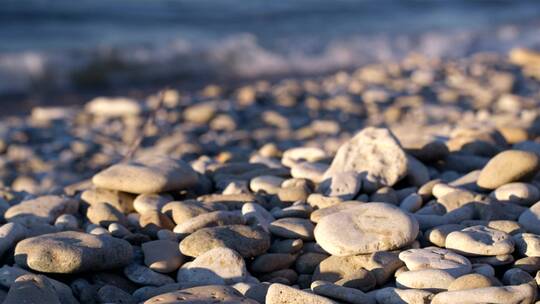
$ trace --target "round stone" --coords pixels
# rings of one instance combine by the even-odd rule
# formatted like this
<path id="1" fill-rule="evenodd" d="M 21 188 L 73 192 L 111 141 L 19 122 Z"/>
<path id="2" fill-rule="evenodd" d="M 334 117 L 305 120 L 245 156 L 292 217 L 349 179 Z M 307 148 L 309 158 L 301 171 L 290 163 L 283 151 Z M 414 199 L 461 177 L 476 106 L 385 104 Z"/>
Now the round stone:
<path id="1" fill-rule="evenodd" d="M 477 185 L 486 189 L 495 189 L 503 185 L 514 182 L 522 181 L 526 181 L 534 176 L 540 168 L 540 159 L 536 154 L 529 152 L 517 150 L 507 150 L 498 154 L 491 159 L 481 171 L 477 181 Z"/>
<path id="2" fill-rule="evenodd" d="M 163 293 L 153 297 L 144 302 L 144 304 L 179 304 L 202 303 L 200 304 L 209 303 L 238 304 L 257 304 L 257 301 L 245 298 L 237 291 L 233 287 L 225 286 L 210 285 L 206 286 L 194 287 L 186 289 L 172 291 Z"/>
<path id="3" fill-rule="evenodd" d="M 270 194 L 277 194 L 281 185 L 284 180 L 283 178 L 275 176 L 265 175 L 267 176 L 260 176 L 253 178 L 250 182 L 250 187 L 252 191 L 256 193 L 258 192 Z"/>
<path id="4" fill-rule="evenodd" d="M 4 218 L 9 222 L 16 222 L 28 226 L 35 224 L 53 224 L 57 217 L 63 214 L 73 214 L 77 212 L 79 205 L 76 201 L 65 197 L 53 195 L 45 195 L 32 199 L 24 200 L 18 204 L 12 206 L 4 212 Z"/>
<path id="5" fill-rule="evenodd" d="M 313 240 L 314 236 L 313 232 L 314 230 L 314 226 L 310 220 L 300 218 L 292 217 L 288 217 L 286 218 L 282 218 L 271 223 L 269 229 L 271 233 L 280 237 L 294 239 L 299 238 L 303 240 Z"/>
<path id="6" fill-rule="evenodd" d="M 188 220 L 183 222 L 175 227 L 173 231 L 181 238 L 182 238 L 202 228 L 218 226 L 238 224 L 244 224 L 244 219 L 240 213 L 241 212 L 225 211 L 215 211 L 213 212 L 201 214 Z"/>
<path id="7" fill-rule="evenodd" d="M 296 255 L 283 253 L 267 253 L 257 256 L 251 263 L 250 268 L 251 272 L 266 273 L 288 268 L 294 263 L 296 259 Z"/>
<path id="8" fill-rule="evenodd" d="M 312 293 L 281 284 L 274 283 L 270 286 L 267 293 L 266 300 L 266 304 L 300 304 L 304 303 L 321 304 L 337 304 L 338 302 L 333 301 L 325 297 L 320 296 Z"/>
<path id="9" fill-rule="evenodd" d="M 177 276 L 178 282 L 189 282 L 197 286 L 204 285 L 228 285 L 247 280 L 248 274 L 244 260 L 237 252 L 228 248 L 219 247 L 210 250 L 200 255 L 193 261 L 182 266 L 179 270 Z"/>
<path id="10" fill-rule="evenodd" d="M 192 218 L 201 214 L 224 209 L 225 211 L 226 207 L 219 204 L 207 204 L 193 200 L 187 200 L 183 201 L 173 201 L 166 204 L 161 208 L 161 212 L 173 219 L 176 224 L 180 224 Z"/>
<path id="11" fill-rule="evenodd" d="M 396 283 L 397 287 L 404 288 L 421 289 L 430 291 L 435 292 L 444 290 L 448 289 L 448 287 L 456 278 L 450 274 L 446 271 L 439 269 L 423 269 L 421 270 L 409 271 L 405 271 L 398 274 L 396 278 Z"/>
<path id="12" fill-rule="evenodd" d="M 514 235 L 513 238 L 515 242 L 516 248 L 519 253 L 526 256 L 533 257 L 540 257 L 540 235 L 529 233 L 519 233 L 521 234 Z"/>
<path id="13" fill-rule="evenodd" d="M 367 204 L 362 204 L 357 207 L 329 215 L 321 218 L 315 229 L 315 238 L 322 248 L 333 255 L 342 256 L 370 253 L 378 251 L 391 250 L 398 249 L 409 244 L 416 239 L 419 229 L 418 222 L 413 218 L 395 206 L 383 203 L 369 203 Z"/>
<path id="14" fill-rule="evenodd" d="M 317 267 L 313 275 L 313 280 L 320 280 L 332 282 L 342 282 L 338 284 L 350 287 L 350 282 L 361 280 L 363 286 L 369 286 L 373 287 L 375 283 L 378 285 L 384 285 L 391 276 L 393 276 L 397 269 L 404 265 L 398 257 L 397 253 L 380 251 L 372 254 L 348 256 L 347 257 L 331 256 L 321 262 Z"/>
<path id="15" fill-rule="evenodd" d="M 116 164 L 100 172 L 93 177 L 92 181 L 98 187 L 109 189 L 141 194 L 144 193 L 157 193 L 175 190 L 180 190 L 195 186 L 198 181 L 197 173 L 186 163 L 182 161 L 161 156 L 152 156 L 125 163 Z"/>
<path id="16" fill-rule="evenodd" d="M 42 275 L 26 274 L 17 278 L 11 286 L 7 295 L 2 303 L 8 304 L 31 303 L 41 303 L 60 304 L 60 301 L 54 287 L 48 279 L 48 278 Z"/>
<path id="17" fill-rule="evenodd" d="M 357 195 L 361 188 L 362 181 L 361 176 L 357 173 L 353 171 L 348 171 L 344 172 L 339 172 L 335 173 L 329 178 L 324 181 L 320 186 L 322 191 L 326 196 L 333 197 L 338 197 L 343 200 L 351 200 Z"/>
<path id="18" fill-rule="evenodd" d="M 445 225 L 437 226 L 425 232 L 424 236 L 433 244 L 439 247 L 445 247 L 446 237 L 452 232 L 461 230 L 467 227 L 460 224 L 447 224 Z"/>
<path id="19" fill-rule="evenodd" d="M 257 256 L 267 251 L 270 246 L 270 237 L 262 228 L 239 225 L 224 226 L 204 228 L 199 230 L 182 240 L 180 244 L 180 252 L 185 255 L 196 257 L 207 251 L 217 247 L 226 247 L 234 250 L 244 257 L 252 257 Z"/>
<path id="20" fill-rule="evenodd" d="M 430 303 L 433 293 L 424 290 L 418 289 L 400 289 L 391 287 L 388 287 L 377 290 L 375 293 L 376 303 L 400 304 L 407 303 Z"/>
<path id="21" fill-rule="evenodd" d="M 106 227 L 113 223 L 118 223 L 124 226 L 127 226 L 127 219 L 124 214 L 113 206 L 107 203 L 98 203 L 90 205 L 88 209 L 86 215 L 89 221 L 94 224 Z"/>
<path id="22" fill-rule="evenodd" d="M 256 203 L 245 203 L 242 207 L 241 211 L 247 223 L 247 224 L 256 226 L 257 225 L 264 229 L 268 233 L 271 222 L 275 221 L 275 219 L 270 212 L 265 209 L 260 205 Z"/>
<path id="23" fill-rule="evenodd" d="M 145 266 L 133 263 L 124 268 L 124 273 L 127 278 L 135 283 L 143 285 L 162 286 L 162 285 L 174 283 L 173 279 L 167 275 L 156 272 Z"/>
<path id="24" fill-rule="evenodd" d="M 353 304 L 375 304 L 375 301 L 363 292 L 357 289 L 342 286 L 328 282 L 322 281 L 315 281 L 311 284 L 311 288 L 314 293 L 323 296 Z"/>
<path id="25" fill-rule="evenodd" d="M 318 223 L 322 217 L 335 213 L 346 210 L 350 208 L 354 208 L 358 206 L 363 203 L 359 201 L 345 201 L 347 202 L 338 203 L 328 207 L 326 207 L 313 211 L 310 216 L 310 220 L 313 222 Z"/>
<path id="26" fill-rule="evenodd" d="M 460 303 L 464 304 L 485 303 L 534 303 L 537 287 L 530 284 L 523 284 L 515 286 L 487 287 L 463 290 L 449 291 L 439 293 L 433 297 L 431 304 L 451 304 Z"/>
<path id="27" fill-rule="evenodd" d="M 449 285 L 448 288 L 449 291 L 461 290 L 481 288 L 487 287 L 496 286 L 500 285 L 494 277 L 490 277 L 477 273 L 473 273 L 465 275 L 458 278 Z"/>
<path id="28" fill-rule="evenodd" d="M 483 226 L 479 226 L 468 227 L 460 231 L 455 231 L 449 234 L 446 239 L 446 248 L 454 250 L 462 254 L 470 256 L 480 255 L 481 256 L 489 256 L 504 255 L 512 253 L 514 249 L 514 243 L 512 237 L 506 233 Z"/>
<path id="29" fill-rule="evenodd" d="M 519 216 L 518 222 L 525 228 L 527 232 L 530 232 L 536 234 L 540 234 L 540 201 L 528 208 Z"/>
<path id="30" fill-rule="evenodd" d="M 140 194 L 134 199 L 133 204 L 133 208 L 140 214 L 144 213 L 149 210 L 155 210 L 160 211 L 163 206 L 174 199 L 168 194 Z"/>
<path id="31" fill-rule="evenodd" d="M 399 254 L 399 258 L 406 264 L 407 268 L 411 271 L 426 269 L 438 269 L 443 270 L 456 277 L 469 273 L 472 269 L 470 261 L 466 258 L 449 250 L 435 247 L 426 247 L 428 248 L 416 249 L 411 249 L 404 251 Z"/>
<path id="32" fill-rule="evenodd" d="M 143 232 L 153 237 L 155 237 L 158 231 L 162 229 L 172 230 L 174 228 L 174 224 L 172 220 L 166 215 L 156 210 L 148 210 L 140 216 L 139 221 L 139 225 Z"/>
<path id="33" fill-rule="evenodd" d="M 491 193 L 491 197 L 492 197 L 499 201 L 509 202 L 518 204 L 526 206 L 530 206 L 540 200 L 540 192 L 538 188 L 531 184 L 525 183 L 516 182 L 514 183 L 510 183 L 499 187 Z"/>
<path id="34" fill-rule="evenodd" d="M 53 273 L 75 273 L 87 271 L 103 270 L 122 267 L 130 263 L 133 257 L 132 246 L 126 241 L 108 236 L 99 236 L 73 231 L 66 231 L 57 233 L 47 234 L 26 239 L 18 243 L 15 249 L 15 261 L 18 265 L 42 272 Z"/>
<path id="35" fill-rule="evenodd" d="M 152 241 L 143 243 L 141 247 L 144 254 L 144 262 L 149 268 L 157 272 L 168 273 L 176 270 L 183 264 L 183 257 L 180 253 L 178 243 L 173 241 L 163 240 Z"/>

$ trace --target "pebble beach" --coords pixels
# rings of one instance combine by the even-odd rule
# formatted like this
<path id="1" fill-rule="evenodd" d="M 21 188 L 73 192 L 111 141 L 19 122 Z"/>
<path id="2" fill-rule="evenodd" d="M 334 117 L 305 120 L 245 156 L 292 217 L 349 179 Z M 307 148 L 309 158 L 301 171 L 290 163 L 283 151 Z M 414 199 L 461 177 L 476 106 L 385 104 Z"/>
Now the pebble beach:
<path id="1" fill-rule="evenodd" d="M 177 303 L 322 304 L 340 303 L 363 304 L 539 303 L 540 263 L 540 52 L 517 47 L 506 54 L 480 53 L 453 59 L 436 59 L 412 53 L 400 60 L 365 65 L 353 71 L 342 71 L 321 76 L 253 81 L 237 87 L 209 85 L 200 90 L 186 91 L 167 88 L 141 98 L 122 96 L 98 96 L 79 106 L 37 106 L 27 115 L 0 118 L 0 300 L 4 303 L 122 303 L 169 304 Z"/>

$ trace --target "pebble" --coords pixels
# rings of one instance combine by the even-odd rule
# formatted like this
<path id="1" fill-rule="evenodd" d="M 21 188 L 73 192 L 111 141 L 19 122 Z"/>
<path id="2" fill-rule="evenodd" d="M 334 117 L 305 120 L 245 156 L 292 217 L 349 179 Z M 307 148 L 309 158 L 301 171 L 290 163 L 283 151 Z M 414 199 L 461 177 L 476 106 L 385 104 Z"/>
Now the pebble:
<path id="1" fill-rule="evenodd" d="M 229 225 L 244 224 L 244 219 L 240 212 L 224 211 L 215 211 L 208 213 L 204 213 L 183 222 L 175 226 L 173 231 L 181 238 L 183 238 L 188 235 L 202 228 L 218 226 Z"/>
<path id="2" fill-rule="evenodd" d="M 534 257 L 540 257 L 540 236 L 536 234 L 528 233 L 520 233 L 512 236 L 515 243 L 516 251 L 525 256 Z"/>
<path id="3" fill-rule="evenodd" d="M 101 237 L 74 231 L 66 231 L 55 233 L 42 235 L 22 240 L 17 245 L 15 249 L 15 262 L 20 266 L 47 273 L 75 273 L 93 270 L 104 270 L 122 267 L 130 263 L 133 257 L 131 244 L 123 240 L 105 236 Z"/>
<path id="4" fill-rule="evenodd" d="M 431 302 L 433 304 L 440 304 L 461 303 L 465 304 L 482 303 L 533 303 L 536 295 L 536 287 L 528 284 L 523 284 L 515 286 L 493 287 L 488 287 L 472 289 L 442 292 L 434 296 Z"/>
<path id="5" fill-rule="evenodd" d="M 164 304 L 175 303 L 179 304 L 186 303 L 213 303 L 236 304 L 257 304 L 257 302 L 243 296 L 233 288 L 228 286 L 222 286 L 211 285 L 207 286 L 195 287 L 179 290 L 164 293 L 151 298 L 144 302 L 144 304 Z"/>
<path id="6" fill-rule="evenodd" d="M 133 263 L 125 267 L 123 271 L 127 278 L 135 283 L 143 285 L 161 286 L 167 284 L 176 282 L 170 277 L 166 275 L 156 272 L 145 266 Z"/>
<path id="7" fill-rule="evenodd" d="M 414 212 L 418 210 L 422 207 L 423 202 L 421 196 L 415 193 L 412 193 L 409 195 L 401 201 L 399 205 L 400 209 L 401 209 L 407 212 Z"/>
<path id="8" fill-rule="evenodd" d="M 291 287 L 281 284 L 276 283 L 269 286 L 265 301 L 266 299 L 266 304 L 301 304 L 305 303 L 318 304 L 337 304 L 338 302 L 334 301 L 322 296 L 317 295 Z"/>
<path id="9" fill-rule="evenodd" d="M 482 288 L 487 287 L 498 286 L 502 285 L 494 277 L 486 276 L 482 274 L 476 273 L 472 273 L 461 276 L 453 281 L 448 287 L 448 291 L 452 291 L 461 290 Z"/>
<path id="10" fill-rule="evenodd" d="M 282 218 L 272 222 L 269 227 L 270 232 L 274 235 L 284 238 L 288 238 L 293 239 L 299 238 L 306 241 L 314 240 L 314 225 L 309 220 L 300 218 L 292 217 L 288 217 L 286 218 Z"/>
<path id="11" fill-rule="evenodd" d="M 458 231 L 451 232 L 446 238 L 445 244 L 446 248 L 451 249 L 464 255 L 471 255 L 492 256 L 509 254 L 514 251 L 514 242 L 510 235 L 484 226 L 474 226 Z"/>
<path id="12" fill-rule="evenodd" d="M 90 189 L 86 190 L 81 193 L 81 199 L 90 205 L 100 203 L 107 203 L 113 206 L 124 213 L 128 213 L 134 211 L 134 199 L 137 197 L 133 194 L 119 191 L 97 188 L 95 189 Z"/>
<path id="13" fill-rule="evenodd" d="M 110 224 L 115 223 L 125 226 L 127 226 L 128 222 L 124 214 L 113 206 L 107 203 L 98 203 L 96 204 L 92 204 L 87 210 L 86 216 L 91 223 L 105 227 L 108 227 Z"/>
<path id="14" fill-rule="evenodd" d="M 432 292 L 439 292 L 448 289 L 449 285 L 455 280 L 455 276 L 451 275 L 451 274 L 444 270 L 438 269 L 424 269 L 420 270 L 410 271 L 405 271 L 398 274 L 396 278 L 396 286 L 400 288 L 409 289 L 419 289 L 426 290 Z"/>
<path id="15" fill-rule="evenodd" d="M 120 224 L 116 223 L 113 223 L 109 225 L 108 230 L 111 235 L 115 237 L 122 238 L 129 236 L 132 233 L 126 227 Z"/>
<path id="16" fill-rule="evenodd" d="M 524 211 L 519 217 L 518 221 L 521 226 L 528 232 L 536 234 L 540 234 L 540 202 L 537 202 L 529 208 Z"/>
<path id="17" fill-rule="evenodd" d="M 310 220 L 315 223 L 318 223 L 321 219 L 322 218 L 328 215 L 353 208 L 354 208 L 358 206 L 363 203 L 359 201 L 347 201 L 342 203 L 334 204 L 331 206 L 323 208 L 321 208 L 312 212 L 310 216 Z"/>
<path id="18" fill-rule="evenodd" d="M 218 204 L 207 204 L 200 202 L 192 200 L 187 200 L 183 201 L 173 201 L 166 204 L 161 208 L 161 212 L 165 214 L 171 218 L 176 224 L 180 224 L 196 216 L 201 214 L 219 210 L 224 210 L 227 208 L 225 206 L 221 206 Z"/>
<path id="19" fill-rule="evenodd" d="M 416 239 L 419 229 L 418 223 L 415 219 L 394 206 L 383 203 L 369 203 L 367 204 L 361 204 L 357 207 L 347 210 L 328 215 L 320 219 L 315 229 L 315 237 L 317 241 L 325 250 L 334 255 L 343 256 L 371 253 L 382 250 L 391 250 L 398 249 L 409 244 Z"/>
<path id="20" fill-rule="evenodd" d="M 278 191 L 277 195 L 280 201 L 285 202 L 291 202 L 302 201 L 306 200 L 309 195 L 312 191 L 306 186 L 308 185 L 296 185 L 294 186 L 290 186 L 286 187 L 282 186 Z"/>
<path id="21" fill-rule="evenodd" d="M 280 177 L 274 176 L 270 176 L 260 176 L 253 178 L 250 182 L 250 189 L 256 193 L 261 192 L 269 194 L 277 194 L 284 179 Z"/>
<path id="22" fill-rule="evenodd" d="M 27 229 L 23 225 L 16 223 L 6 223 L 0 227 L 0 256 L 3 256 L 5 252 L 11 249 L 21 240 L 25 238 L 27 233 Z"/>
<path id="23" fill-rule="evenodd" d="M 256 301 L 259 303 L 264 303 L 267 292 L 270 285 L 269 283 L 253 283 L 240 282 L 231 286 L 234 288 L 246 297 L 247 297 Z"/>
<path id="24" fill-rule="evenodd" d="M 300 178 L 304 179 L 309 180 L 315 183 L 321 183 L 324 179 L 324 174 L 327 170 L 329 166 L 324 163 L 301 162 L 294 164 L 291 168 L 291 176 L 295 178 Z"/>
<path id="25" fill-rule="evenodd" d="M 291 167 L 293 164 L 303 160 L 310 162 L 316 162 L 328 158 L 327 153 L 322 149 L 315 147 L 297 147 L 286 150 L 283 154 L 282 159 L 282 163 L 287 166 Z"/>
<path id="26" fill-rule="evenodd" d="M 175 227 L 174 222 L 166 215 L 156 210 L 149 210 L 140 215 L 139 222 L 139 226 L 141 227 L 142 231 L 153 237 L 156 236 L 158 231 L 162 229 L 166 229 L 171 230 Z"/>
<path id="27" fill-rule="evenodd" d="M 381 285 L 385 284 L 390 277 L 394 275 L 395 271 L 399 268 L 404 265 L 396 253 L 382 251 L 371 254 L 349 256 L 347 257 L 331 256 L 321 262 L 318 266 L 313 275 L 313 280 L 320 280 L 332 282 L 336 282 L 345 279 L 357 281 L 364 281 L 363 285 L 372 287 L 376 284 Z"/>
<path id="28" fill-rule="evenodd" d="M 79 206 L 77 202 L 71 199 L 54 195 L 48 195 L 42 196 L 33 199 L 25 200 L 18 204 L 11 207 L 4 212 L 4 217 L 7 221 L 20 223 L 28 226 L 36 223 L 43 224 L 53 224 L 58 216 L 68 213 L 69 214 L 77 212 Z"/>
<path id="29" fill-rule="evenodd" d="M 272 215 L 277 219 L 289 217 L 305 218 L 309 218 L 311 213 L 313 210 L 311 206 L 307 204 L 305 204 L 301 202 L 298 202 L 289 207 L 286 207 L 282 209 L 278 207 L 273 208 L 271 211 Z"/>
<path id="30" fill-rule="evenodd" d="M 431 300 L 434 294 L 428 291 L 423 290 L 419 289 L 401 289 L 390 287 L 386 287 L 376 291 L 375 296 L 377 303 L 391 304 L 416 303 L 430 303 Z"/>
<path id="31" fill-rule="evenodd" d="M 18 277 L 11 286 L 3 303 L 9 304 L 30 303 L 42 303 L 59 304 L 61 303 L 52 285 L 45 276 L 39 275 L 28 274 Z"/>
<path id="32" fill-rule="evenodd" d="M 438 269 L 443 270 L 456 277 L 466 274 L 472 271 L 472 267 L 470 261 L 466 258 L 449 250 L 435 247 L 428 247 L 420 249 L 409 249 L 401 252 L 399 255 L 400 260 L 402 260 L 410 271 L 429 269 Z"/>
<path id="33" fill-rule="evenodd" d="M 297 257 L 295 255 L 284 253 L 266 253 L 261 255 L 260 255 L 253 260 L 250 265 L 250 269 L 252 272 L 267 273 L 283 269 L 289 268 L 295 261 Z"/>
<path id="34" fill-rule="evenodd" d="M 540 190 L 532 184 L 515 182 L 503 185 L 494 190 L 490 195 L 498 201 L 509 202 L 526 206 L 530 206 L 540 200 Z"/>
<path id="35" fill-rule="evenodd" d="M 211 249 L 218 247 L 226 247 L 235 250 L 242 256 L 247 258 L 257 256 L 267 251 L 270 246 L 270 236 L 260 228 L 256 228 L 240 225 L 229 225 L 227 226 L 213 227 L 201 229 L 183 239 L 180 243 L 180 250 L 182 254 L 189 256 L 196 257 Z"/>
<path id="36" fill-rule="evenodd" d="M 303 249 L 306 250 L 304 243 L 301 239 L 285 239 L 281 240 L 276 240 L 272 243 L 270 248 L 269 248 L 268 252 L 275 253 L 296 253 Z"/>
<path id="37" fill-rule="evenodd" d="M 57 218 L 54 223 L 54 226 L 61 230 L 77 230 L 79 226 L 79 222 L 77 218 L 74 215 L 70 214 L 63 214 L 58 217 Z"/>
<path id="38" fill-rule="evenodd" d="M 97 300 L 103 303 L 107 303 L 111 302 L 113 303 L 132 304 L 136 304 L 137 302 L 135 298 L 130 294 L 123 290 L 117 287 L 110 285 L 105 285 L 98 290 L 97 295 Z"/>
<path id="39" fill-rule="evenodd" d="M 345 172 L 339 172 L 335 173 L 329 178 L 324 181 L 321 185 L 322 191 L 326 196 L 333 197 L 338 197 L 343 200 L 350 200 L 354 198 L 358 194 L 360 190 L 362 185 L 362 181 L 361 177 L 358 173 L 351 171 Z"/>
<path id="40" fill-rule="evenodd" d="M 0 268 L 0 283 L 3 287 L 8 288 L 12 286 L 16 280 L 18 278 L 25 275 L 35 275 L 30 272 L 16 266 L 11 266 L 5 265 Z M 55 280 L 51 278 L 47 278 L 49 282 L 53 285 L 56 293 L 61 303 L 75 304 L 79 303 L 72 293 L 72 289 L 67 285 L 59 281 Z"/>
<path id="41" fill-rule="evenodd" d="M 299 256 L 298 257 L 295 262 L 295 269 L 298 273 L 303 274 L 313 274 L 315 270 L 320 263 L 322 261 L 328 257 L 328 255 L 323 253 L 313 252 L 306 252 Z"/>
<path id="42" fill-rule="evenodd" d="M 247 224 L 252 225 L 257 225 L 261 227 L 264 231 L 269 232 L 270 225 L 275 219 L 270 212 L 269 212 L 264 208 L 260 205 L 256 203 L 247 203 L 242 206 L 241 212 L 244 217 Z"/>
<path id="43" fill-rule="evenodd" d="M 392 186 L 407 174 L 408 161 L 406 155 L 395 137 L 389 129 L 368 127 L 357 134 L 349 141 L 340 147 L 334 158 L 330 167 L 326 172 L 324 178 L 330 178 L 341 172 L 353 171 L 362 176 L 362 182 L 367 192 L 372 192 L 383 186 Z"/>
<path id="44" fill-rule="evenodd" d="M 477 185 L 486 189 L 495 189 L 501 186 L 509 183 L 529 180 L 540 168 L 540 159 L 536 154 L 529 152 L 517 150 L 507 150 L 498 154 L 491 159 L 482 170 L 478 178 Z"/>
<path id="45" fill-rule="evenodd" d="M 182 190 L 197 185 L 198 177 L 194 170 L 186 163 L 180 160 L 159 156 L 153 156 L 140 159 L 127 163 L 122 163 L 116 164 L 96 174 L 92 179 L 93 183 L 98 187 L 108 189 L 140 194 L 146 193 L 150 194 L 164 192 L 174 190 Z"/>
<path id="46" fill-rule="evenodd" d="M 530 274 L 519 268 L 509 268 L 503 275 L 502 279 L 502 283 L 506 285 L 518 285 L 528 283 L 530 283 L 534 281 L 534 279 Z M 536 282 L 532 283 L 536 285 Z"/>
<path id="47" fill-rule="evenodd" d="M 180 253 L 178 243 L 176 242 L 165 240 L 157 240 L 143 243 L 141 247 L 144 255 L 144 263 L 151 269 L 157 272 L 164 273 L 169 273 L 175 271 L 182 265 L 184 258 Z"/>
<path id="48" fill-rule="evenodd" d="M 374 300 L 363 292 L 357 289 L 340 286 L 329 282 L 319 281 L 315 281 L 311 284 L 311 288 L 315 294 L 328 297 L 334 299 L 345 302 L 355 304 L 375 304 Z"/>
<path id="49" fill-rule="evenodd" d="M 210 285 L 228 285 L 240 282 L 246 281 L 249 274 L 247 271 L 245 263 L 242 257 L 236 252 L 228 248 L 218 247 L 205 252 L 198 256 L 191 262 L 187 263 L 180 268 L 177 275 L 177 282 L 188 282 L 197 286 Z"/>
<path id="50" fill-rule="evenodd" d="M 143 110 L 140 104 L 135 100 L 130 98 L 120 97 L 96 97 L 87 103 L 85 107 L 86 111 L 94 115 L 101 116 L 113 117 L 120 116 L 135 116 L 139 114 Z"/>
<path id="51" fill-rule="evenodd" d="M 134 210 L 141 214 L 142 214 L 149 210 L 154 210 L 161 211 L 162 207 L 169 202 L 174 199 L 169 195 L 151 194 L 140 194 L 135 198 L 133 202 L 133 206 Z"/>

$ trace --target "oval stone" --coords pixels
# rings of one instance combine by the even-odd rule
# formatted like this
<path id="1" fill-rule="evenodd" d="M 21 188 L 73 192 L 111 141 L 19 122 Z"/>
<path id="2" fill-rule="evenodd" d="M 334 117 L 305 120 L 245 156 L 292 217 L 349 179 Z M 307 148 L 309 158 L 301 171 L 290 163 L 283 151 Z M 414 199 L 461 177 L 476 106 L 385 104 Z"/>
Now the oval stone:
<path id="1" fill-rule="evenodd" d="M 315 229 L 315 238 L 322 248 L 333 255 L 342 256 L 371 253 L 378 251 L 392 250 L 400 248 L 409 244 L 416 239 L 419 229 L 418 223 L 415 219 L 396 207 L 385 203 L 371 203 L 367 204 L 362 204 L 357 207 L 335 213 L 322 218 L 317 225 Z"/>
<path id="2" fill-rule="evenodd" d="M 74 273 L 88 271 L 103 270 L 125 266 L 131 262 L 133 256 L 132 247 L 127 241 L 107 236 L 99 236 L 73 231 L 62 232 L 47 234 L 26 239 L 18 243 L 15 249 L 15 261 L 18 265 L 42 272 L 53 273 Z"/>
<path id="3" fill-rule="evenodd" d="M 495 189 L 505 184 L 520 181 L 525 181 L 533 177 L 540 167 L 540 158 L 535 154 L 530 152 L 515 150 L 508 150 L 498 154 L 489 161 L 481 171 L 477 181 L 478 186 L 487 189 Z"/>

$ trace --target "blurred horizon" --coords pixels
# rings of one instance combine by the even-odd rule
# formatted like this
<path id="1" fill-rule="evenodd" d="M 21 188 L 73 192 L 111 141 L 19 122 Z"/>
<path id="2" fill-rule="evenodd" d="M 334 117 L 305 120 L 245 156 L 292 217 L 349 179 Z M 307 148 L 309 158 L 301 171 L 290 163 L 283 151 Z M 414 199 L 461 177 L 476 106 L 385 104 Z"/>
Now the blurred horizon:
<path id="1" fill-rule="evenodd" d="M 485 51 L 504 53 L 516 46 L 540 48 L 540 2 L 536 1 L 331 1 L 243 1 L 239 0 L 219 1 L 126 0 L 98 1 L 40 0 L 18 1 L 7 0 L 0 11 L 0 64 L 0 95 L 14 93 L 18 94 L 142 86 L 174 85 L 183 82 L 200 84 L 272 76 L 314 75 L 342 69 L 352 69 L 371 62 L 397 60 L 412 51 L 432 57 L 459 57 Z"/>

